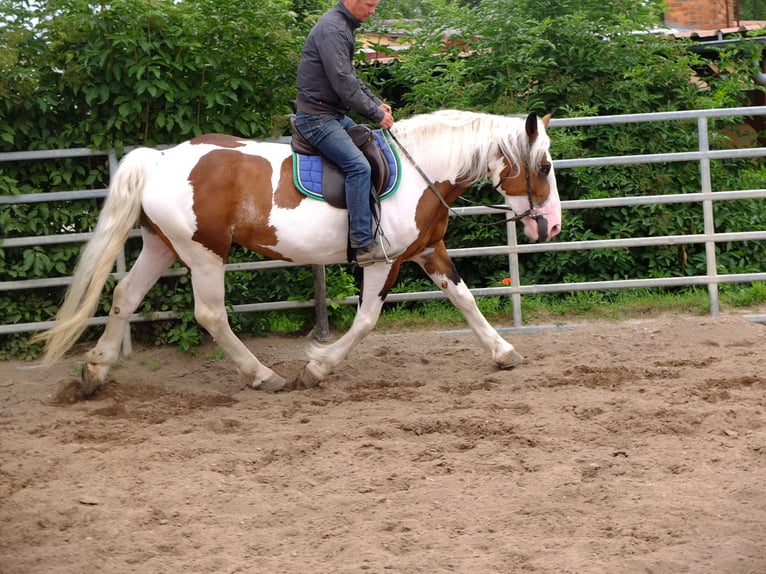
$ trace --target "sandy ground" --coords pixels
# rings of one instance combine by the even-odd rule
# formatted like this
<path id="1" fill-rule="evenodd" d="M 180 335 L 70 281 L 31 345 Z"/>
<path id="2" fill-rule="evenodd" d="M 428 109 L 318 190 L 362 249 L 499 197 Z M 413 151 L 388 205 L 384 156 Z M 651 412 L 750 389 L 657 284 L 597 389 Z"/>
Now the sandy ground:
<path id="1" fill-rule="evenodd" d="M 511 371 L 498 371 L 470 332 L 373 333 L 319 389 L 268 394 L 244 388 L 231 364 L 208 347 L 196 358 L 165 348 L 139 348 L 115 370 L 103 391 L 88 402 L 77 395 L 74 357 L 49 370 L 18 362 L 0 362 L 0 571 L 4 574 L 65 573 L 472 573 L 671 573 L 760 574 L 766 572 L 766 327 L 733 315 L 684 317 L 617 323 L 597 322 L 576 328 L 506 334 L 527 361 Z M 270 337 L 248 340 L 261 359 L 289 378 L 298 374 L 307 340 Z"/>

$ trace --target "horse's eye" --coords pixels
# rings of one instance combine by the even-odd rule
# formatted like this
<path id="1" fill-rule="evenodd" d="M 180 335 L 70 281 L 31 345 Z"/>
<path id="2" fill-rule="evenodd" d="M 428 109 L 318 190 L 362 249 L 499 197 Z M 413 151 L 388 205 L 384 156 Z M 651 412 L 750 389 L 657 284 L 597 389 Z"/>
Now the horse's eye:
<path id="1" fill-rule="evenodd" d="M 544 164 L 540 166 L 540 173 L 547 176 L 550 172 L 551 168 L 551 164 Z"/>

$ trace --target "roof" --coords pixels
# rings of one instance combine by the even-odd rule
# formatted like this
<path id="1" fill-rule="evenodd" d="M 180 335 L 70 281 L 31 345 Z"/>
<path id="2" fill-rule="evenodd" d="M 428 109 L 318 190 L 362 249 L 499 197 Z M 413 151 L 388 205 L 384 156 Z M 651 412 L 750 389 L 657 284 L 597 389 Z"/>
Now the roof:
<path id="1" fill-rule="evenodd" d="M 692 29 L 671 24 L 664 23 L 665 28 L 658 28 L 657 32 L 665 33 L 673 36 L 677 38 L 687 38 L 698 41 L 711 41 L 722 40 L 724 36 L 737 34 L 741 35 L 751 31 L 764 29 L 762 30 L 766 31 L 766 21 L 740 21 L 739 26 L 735 27 L 712 29 Z"/>

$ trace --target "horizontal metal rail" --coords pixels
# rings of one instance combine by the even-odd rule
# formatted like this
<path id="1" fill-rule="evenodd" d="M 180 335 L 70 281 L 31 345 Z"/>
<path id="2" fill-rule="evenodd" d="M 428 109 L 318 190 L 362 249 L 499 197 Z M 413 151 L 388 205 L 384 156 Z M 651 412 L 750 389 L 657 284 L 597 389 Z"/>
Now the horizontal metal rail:
<path id="1" fill-rule="evenodd" d="M 766 280 L 766 273 L 717 274 L 715 264 L 715 245 L 722 242 L 766 240 L 766 230 L 756 230 L 732 233 L 715 233 L 712 202 L 766 198 L 766 189 L 711 191 L 709 177 L 709 161 L 766 157 L 766 148 L 709 150 L 707 140 L 707 119 L 766 115 L 766 106 L 709 110 L 698 110 L 581 118 L 551 119 L 550 128 L 625 124 L 642 122 L 697 121 L 699 149 L 695 151 L 588 158 L 556 159 L 554 163 L 556 170 L 667 162 L 699 162 L 702 176 L 702 188 L 699 193 L 602 198 L 561 202 L 564 210 L 590 209 L 663 204 L 701 203 L 704 211 L 705 232 L 700 234 L 619 238 L 537 244 L 517 244 L 515 224 L 508 224 L 508 244 L 475 248 L 455 248 L 448 251 L 453 258 L 508 255 L 511 286 L 471 289 L 475 296 L 511 296 L 514 302 L 513 324 L 521 326 L 520 296 L 532 294 L 651 287 L 672 287 L 690 285 L 707 285 L 710 295 L 710 313 L 718 313 L 717 288 L 719 284 Z M 680 244 L 706 244 L 707 275 L 530 285 L 523 285 L 519 276 L 518 255 L 546 252 L 628 248 Z M 0 162 L 59 159 L 77 157 L 108 157 L 112 175 L 117 165 L 116 153 L 77 148 L 68 150 L 43 150 L 0 154 Z M 106 197 L 107 189 L 96 189 L 0 196 L 0 205 L 99 199 Z M 8 249 L 85 242 L 92 238 L 92 233 L 63 233 L 58 235 L 7 238 L 0 241 L 0 248 Z M 0 292 L 66 286 L 71 282 L 71 277 L 53 277 L 40 279 L 0 281 Z M 273 301 L 231 306 L 232 313 L 243 313 L 315 307 L 315 299 L 305 301 Z M 254 261 L 225 265 L 226 272 L 296 267 L 297 264 L 281 261 Z M 440 290 L 404 293 L 390 293 L 387 302 L 419 301 L 445 298 Z M 0 325 L 0 334 L 27 332 L 50 328 L 52 321 Z M 473 216 L 498 213 L 489 206 L 455 208 L 456 215 Z M 162 312 L 131 316 L 133 322 L 177 318 L 174 312 Z M 123 254 L 112 277 L 119 280 L 127 272 Z M 185 268 L 171 268 L 163 276 L 180 276 L 187 272 Z M 356 306 L 359 297 L 348 297 L 332 302 Z M 106 317 L 93 317 L 89 324 L 98 325 L 106 323 Z M 129 237 L 140 237 L 140 231 L 134 230 Z"/>
<path id="2" fill-rule="evenodd" d="M 511 247 L 507 245 L 472 248 L 455 248 L 448 250 L 453 258 L 548 252 L 559 251 L 570 251 L 686 244 L 697 244 L 709 241 L 719 242 L 766 240 L 766 231 L 719 233 L 709 235 L 699 234 L 607 239 L 548 243 L 524 244 Z M 71 276 L 53 278 L 9 281 L 0 282 L 0 292 L 66 286 L 71 283 Z M 5 247 L 11 247 L 63 243 L 85 242 L 92 237 L 92 233 L 76 234 L 38 237 L 42 241 L 34 242 L 32 238 L 19 238 L 19 241 L 8 240 L 1 245 Z M 276 260 L 226 264 L 224 268 L 226 272 L 241 271 L 254 271 L 279 268 L 299 267 L 304 265 Z M 754 190 L 747 192 L 735 192 L 725 197 L 717 197 L 720 192 L 715 194 L 714 200 L 756 198 L 766 197 L 766 190 Z M 574 209 L 567 204 L 577 204 L 578 208 L 594 207 L 589 202 L 611 202 L 611 200 L 582 200 L 575 202 L 562 202 L 563 209 Z M 457 215 L 475 215 L 479 212 L 484 212 L 483 208 L 472 207 L 456 209 Z M 188 270 L 182 267 L 167 270 L 162 277 L 170 277 L 186 275 Z M 618 205 L 643 205 L 663 202 L 629 201 L 621 201 Z M 117 280 L 125 276 L 128 272 L 116 272 L 110 275 Z M 132 236 L 140 236 L 140 232 L 136 229 Z M 644 200 L 648 197 L 619 199 L 631 199 Z M 487 209 L 488 213 L 497 213 Z M 0 325 L 0 333 L 4 332 Z M 657 198 L 663 196 L 651 196 Z"/>

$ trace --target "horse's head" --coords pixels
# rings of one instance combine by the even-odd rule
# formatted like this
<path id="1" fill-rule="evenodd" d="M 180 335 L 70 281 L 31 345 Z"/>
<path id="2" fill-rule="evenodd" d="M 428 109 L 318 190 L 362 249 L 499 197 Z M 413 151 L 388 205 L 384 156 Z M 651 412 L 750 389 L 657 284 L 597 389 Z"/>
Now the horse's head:
<path id="1" fill-rule="evenodd" d="M 549 151 L 550 141 L 545 130 L 550 120 L 550 113 L 539 120 L 533 112 L 526 119 L 524 132 L 499 141 L 499 154 L 491 167 L 492 183 L 505 198 L 505 204 L 517 214 L 529 213 L 522 218 L 525 234 L 534 241 L 547 241 L 561 232 L 561 206 L 552 162 Z"/>

